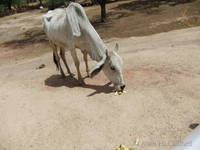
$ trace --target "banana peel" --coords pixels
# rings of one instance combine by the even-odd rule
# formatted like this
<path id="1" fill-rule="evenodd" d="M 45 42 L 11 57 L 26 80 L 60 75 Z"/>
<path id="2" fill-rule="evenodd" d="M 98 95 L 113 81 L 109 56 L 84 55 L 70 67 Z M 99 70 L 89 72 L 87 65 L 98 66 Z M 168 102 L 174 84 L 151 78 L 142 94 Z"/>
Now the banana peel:
<path id="1" fill-rule="evenodd" d="M 115 95 L 120 95 L 124 93 L 128 93 L 127 92 L 123 90 L 124 91 L 121 90 L 119 91 L 115 91 Z"/>
<path id="2" fill-rule="evenodd" d="M 124 145 L 120 145 L 119 148 L 115 149 L 118 150 L 134 150 L 134 148 L 130 148 Z"/>

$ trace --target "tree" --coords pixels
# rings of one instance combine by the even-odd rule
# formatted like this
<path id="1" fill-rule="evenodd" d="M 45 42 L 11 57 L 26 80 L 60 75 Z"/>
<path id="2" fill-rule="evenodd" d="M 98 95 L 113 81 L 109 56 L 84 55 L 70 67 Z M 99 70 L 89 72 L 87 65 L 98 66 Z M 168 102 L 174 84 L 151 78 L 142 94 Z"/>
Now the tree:
<path id="1" fill-rule="evenodd" d="M 12 8 L 12 0 L 8 0 L 7 3 L 8 9 L 11 10 Z"/>
<path id="2" fill-rule="evenodd" d="M 97 0 L 97 1 L 99 4 L 101 8 L 101 22 L 105 22 L 106 20 L 106 0 Z"/>
<path id="3" fill-rule="evenodd" d="M 47 1 L 48 9 L 51 10 L 52 10 L 60 6 L 64 5 L 67 0 L 49 0 Z"/>
<path id="4" fill-rule="evenodd" d="M 39 0 L 40 4 L 40 6 L 43 6 L 42 0 Z"/>

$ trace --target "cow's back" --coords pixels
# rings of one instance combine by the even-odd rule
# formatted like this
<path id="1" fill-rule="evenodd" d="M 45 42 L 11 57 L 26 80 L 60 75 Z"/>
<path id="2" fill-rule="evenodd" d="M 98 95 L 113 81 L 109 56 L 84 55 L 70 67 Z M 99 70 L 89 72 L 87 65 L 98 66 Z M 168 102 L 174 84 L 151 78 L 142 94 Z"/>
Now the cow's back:
<path id="1" fill-rule="evenodd" d="M 52 11 L 50 11 L 45 15 L 43 16 L 44 28 L 44 29 L 49 40 L 54 42 L 54 43 L 58 45 L 63 45 L 61 46 L 66 47 L 68 39 L 69 40 L 71 36 L 71 32 L 70 29 L 69 24 L 66 18 L 66 9 L 62 9 L 60 8 Z"/>

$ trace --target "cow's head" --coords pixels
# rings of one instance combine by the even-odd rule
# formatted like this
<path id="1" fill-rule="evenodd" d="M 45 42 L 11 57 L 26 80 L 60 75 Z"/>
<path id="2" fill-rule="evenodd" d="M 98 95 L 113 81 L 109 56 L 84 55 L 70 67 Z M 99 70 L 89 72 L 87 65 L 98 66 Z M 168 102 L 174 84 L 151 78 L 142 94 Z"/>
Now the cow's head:
<path id="1" fill-rule="evenodd" d="M 106 55 L 96 66 L 91 72 L 91 77 L 95 76 L 97 74 L 102 70 L 103 70 L 108 79 L 113 83 L 116 90 L 119 91 L 123 91 L 125 87 L 122 71 L 122 67 L 123 63 L 122 58 L 116 53 L 119 51 L 119 47 L 117 43 L 115 47 L 112 51 L 106 53 Z"/>

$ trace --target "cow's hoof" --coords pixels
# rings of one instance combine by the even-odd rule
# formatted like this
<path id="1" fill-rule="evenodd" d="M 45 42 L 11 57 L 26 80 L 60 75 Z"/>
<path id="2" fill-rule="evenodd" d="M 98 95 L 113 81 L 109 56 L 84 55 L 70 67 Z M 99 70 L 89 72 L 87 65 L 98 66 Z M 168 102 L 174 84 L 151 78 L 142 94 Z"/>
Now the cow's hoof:
<path id="1" fill-rule="evenodd" d="M 82 85 L 86 85 L 85 84 L 84 80 L 79 80 L 79 85 L 84 86 Z"/>
<path id="2" fill-rule="evenodd" d="M 88 72 L 87 71 L 87 76 L 85 76 L 89 78 L 90 77 L 90 73 Z"/>
<path id="3" fill-rule="evenodd" d="M 63 78 L 66 78 L 66 75 L 65 74 L 61 74 L 62 79 Z"/>
<path id="4" fill-rule="evenodd" d="M 69 77 L 73 78 L 75 75 L 76 74 L 71 73 L 70 72 Z"/>
<path id="5" fill-rule="evenodd" d="M 88 75 L 89 78 L 93 78 L 92 74 L 90 72 Z"/>

